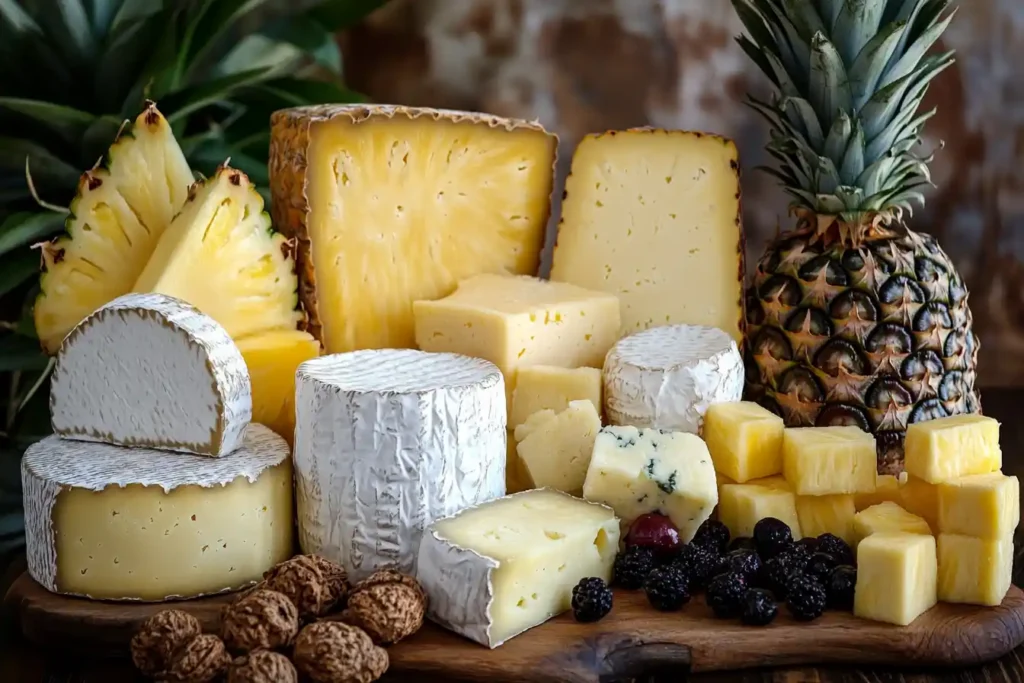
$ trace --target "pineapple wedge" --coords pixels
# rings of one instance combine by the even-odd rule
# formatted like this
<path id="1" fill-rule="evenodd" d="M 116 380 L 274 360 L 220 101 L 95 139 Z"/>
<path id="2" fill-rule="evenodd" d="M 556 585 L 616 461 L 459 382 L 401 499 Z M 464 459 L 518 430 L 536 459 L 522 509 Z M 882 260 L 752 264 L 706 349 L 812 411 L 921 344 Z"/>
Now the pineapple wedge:
<path id="1" fill-rule="evenodd" d="M 43 273 L 34 309 L 35 327 L 44 350 L 52 355 L 58 351 L 64 338 L 81 320 L 108 302 L 130 292 L 164 231 L 184 204 L 193 180 L 192 173 L 168 123 L 151 101 L 131 127 L 120 134 L 108 151 L 105 162 L 82 175 L 66 224 L 66 234 L 44 245 L 42 251 Z"/>
<path id="2" fill-rule="evenodd" d="M 221 324 L 234 339 L 265 331 L 295 329 L 302 316 L 297 309 L 297 282 L 289 244 L 283 236 L 273 231 L 261 197 L 244 173 L 223 164 L 211 178 L 195 183 L 189 191 L 185 206 L 159 240 L 155 251 L 135 284 L 134 291 L 161 293 L 188 301 Z"/>
<path id="3" fill-rule="evenodd" d="M 1002 466 L 1002 456 L 999 441 L 999 423 L 991 417 L 973 415 L 959 415 L 915 423 L 908 427 L 905 444 L 905 467 L 909 474 L 932 484 L 937 484 L 964 476 L 989 473 L 999 471 Z"/>

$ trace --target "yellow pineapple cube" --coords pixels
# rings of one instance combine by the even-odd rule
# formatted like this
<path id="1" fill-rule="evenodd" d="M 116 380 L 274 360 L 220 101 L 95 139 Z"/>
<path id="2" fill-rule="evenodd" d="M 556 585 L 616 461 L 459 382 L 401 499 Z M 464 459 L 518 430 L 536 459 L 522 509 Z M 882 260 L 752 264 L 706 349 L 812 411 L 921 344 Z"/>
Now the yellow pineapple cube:
<path id="1" fill-rule="evenodd" d="M 1010 586 L 1013 561 L 1013 541 L 1012 536 L 989 540 L 960 535 L 942 533 L 937 538 L 938 568 L 938 599 L 943 602 L 972 604 L 986 606 L 997 606 L 1003 601 Z"/>
<path id="2" fill-rule="evenodd" d="M 923 534 L 930 535 L 932 531 L 929 525 L 923 518 L 908 512 L 893 502 L 885 502 L 856 513 L 853 520 L 854 540 L 858 542 L 871 535 L 878 533 L 891 533 L 895 532 L 911 534 Z"/>
<path id="3" fill-rule="evenodd" d="M 820 496 L 796 496 L 796 508 L 802 534 L 811 537 L 815 537 L 825 533 L 830 533 L 850 543 L 854 542 L 853 520 L 856 513 L 853 495 L 847 494 Z"/>
<path id="4" fill-rule="evenodd" d="M 752 480 L 782 473 L 782 443 L 784 424 L 782 418 L 753 402 L 727 402 L 709 405 L 704 418 L 702 435 L 709 448 L 716 471 L 720 471 L 738 483 L 745 483 Z"/>
<path id="5" fill-rule="evenodd" d="M 785 477 L 798 495 L 851 494 L 874 491 L 877 466 L 875 441 L 873 436 L 854 426 L 843 427 L 797 428 L 785 428 L 783 439 L 783 469 Z"/>
<path id="6" fill-rule="evenodd" d="M 776 475 L 748 481 L 747 484 L 765 487 L 775 490 L 793 492 L 793 489 L 789 482 L 781 475 Z"/>
<path id="7" fill-rule="evenodd" d="M 794 539 L 799 540 L 802 536 L 793 493 L 786 490 L 750 484 L 732 484 L 721 487 L 718 505 L 718 519 L 728 527 L 732 537 L 752 536 L 755 524 L 763 518 L 770 517 L 783 521 L 791 528 Z"/>
<path id="8" fill-rule="evenodd" d="M 905 481 L 900 484 L 900 498 L 901 506 L 906 510 L 926 520 L 933 529 L 938 529 L 938 486 L 913 476 L 907 476 Z"/>
<path id="9" fill-rule="evenodd" d="M 601 369 L 596 367 L 567 368 L 543 365 L 519 368 L 517 374 L 508 423 L 508 428 L 513 429 L 526 422 L 530 416 L 540 411 L 549 409 L 558 412 L 566 409 L 571 401 L 589 399 L 601 417 L 602 413 L 602 384 Z"/>
<path id="10" fill-rule="evenodd" d="M 877 533 L 863 540 L 857 548 L 857 580 L 855 588 L 854 613 L 857 617 L 903 626 L 907 625 L 936 604 L 938 572 L 937 565 L 936 542 L 933 536 L 903 533 Z"/>
<path id="11" fill-rule="evenodd" d="M 900 479 L 894 475 L 876 475 L 875 491 L 855 494 L 854 501 L 856 510 L 860 511 L 883 502 L 894 502 L 898 504 L 902 502 L 900 491 Z"/>
<path id="12" fill-rule="evenodd" d="M 905 448 L 905 468 L 909 474 L 934 484 L 968 475 L 992 473 L 1002 468 L 1002 458 L 999 442 L 999 423 L 992 418 L 974 414 L 969 414 L 935 419 L 910 425 L 906 433 Z"/>
<path id="13" fill-rule="evenodd" d="M 938 531 L 947 534 L 957 534 L 989 540 L 1001 539 L 1012 535 L 1020 520 L 1019 479 L 997 472 L 992 474 L 971 475 L 952 480 L 938 485 Z"/>

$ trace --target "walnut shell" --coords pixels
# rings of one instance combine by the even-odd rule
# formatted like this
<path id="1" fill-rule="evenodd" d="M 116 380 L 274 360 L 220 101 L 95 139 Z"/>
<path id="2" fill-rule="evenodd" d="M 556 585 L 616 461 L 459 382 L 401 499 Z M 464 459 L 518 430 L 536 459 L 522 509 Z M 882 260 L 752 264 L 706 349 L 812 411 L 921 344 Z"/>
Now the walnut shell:
<path id="1" fill-rule="evenodd" d="M 283 594 L 289 598 L 296 607 L 301 619 L 308 620 L 321 614 L 330 599 L 330 590 L 321 572 L 318 562 L 309 556 L 299 555 L 276 565 L 264 574 L 263 587 Z"/>
<path id="2" fill-rule="evenodd" d="M 163 676 L 158 676 L 157 680 L 179 683 L 209 683 L 215 680 L 228 669 L 231 659 L 220 637 L 210 634 L 201 634 L 192 639 L 178 654 L 175 660 Z"/>
<path id="3" fill-rule="evenodd" d="M 227 683 L 298 683 L 298 673 L 292 662 L 284 655 L 267 650 L 256 650 L 244 656 L 235 659 L 228 672 Z"/>
<path id="4" fill-rule="evenodd" d="M 393 568 L 383 568 L 376 571 L 365 579 L 359 582 L 353 587 L 352 591 L 354 591 L 374 585 L 383 584 L 402 584 L 408 586 L 419 594 L 425 603 L 427 599 L 426 594 L 417 580 L 413 577 L 405 574 Z"/>
<path id="5" fill-rule="evenodd" d="M 298 669 L 315 683 L 370 683 L 378 679 L 386 672 L 389 662 L 387 652 L 382 648 L 375 646 L 368 635 L 359 628 L 338 621 L 320 621 L 304 627 L 297 638 L 293 654 L 293 659 Z"/>
<path id="6" fill-rule="evenodd" d="M 326 591 L 319 615 L 325 614 L 343 603 L 348 594 L 350 587 L 346 571 L 338 564 L 318 555 L 310 556 L 320 572 Z"/>
<path id="7" fill-rule="evenodd" d="M 298 631 L 299 625 L 298 611 L 295 606 L 285 595 L 272 590 L 260 589 L 247 594 L 226 608 L 222 617 L 221 633 L 227 647 L 233 651 L 244 652 L 260 649 L 274 649 L 291 645 Z"/>
<path id="8" fill-rule="evenodd" d="M 171 666 L 176 654 L 201 632 L 200 622 L 193 616 L 183 611 L 171 609 L 159 612 L 147 619 L 132 638 L 130 646 L 133 664 L 145 675 L 152 677 L 164 672 Z"/>
<path id="9" fill-rule="evenodd" d="M 392 583 L 375 583 L 357 588 L 350 594 L 347 608 L 342 612 L 341 619 L 345 622 L 362 628 L 371 638 L 376 645 L 389 645 L 413 634 L 421 628 L 425 614 L 426 602 L 421 591 L 403 582 Z"/>

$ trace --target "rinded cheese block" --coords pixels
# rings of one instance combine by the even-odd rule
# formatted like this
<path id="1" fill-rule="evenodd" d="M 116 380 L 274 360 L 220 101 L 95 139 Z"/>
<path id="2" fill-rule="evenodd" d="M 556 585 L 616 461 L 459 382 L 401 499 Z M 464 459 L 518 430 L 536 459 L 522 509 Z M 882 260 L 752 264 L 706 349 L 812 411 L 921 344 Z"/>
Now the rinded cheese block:
<path id="1" fill-rule="evenodd" d="M 972 604 L 986 606 L 997 606 L 1003 601 L 1012 582 L 1013 554 L 1013 534 L 1001 538 L 987 540 L 962 535 L 941 533 L 937 537 L 938 573 L 938 599 L 943 602 Z"/>
<path id="2" fill-rule="evenodd" d="M 609 582 L 619 542 L 619 522 L 609 507 L 583 501 L 550 489 L 537 489 L 500 498 L 434 523 L 422 538 L 416 575 L 429 597 L 428 616 L 437 623 L 491 649 L 569 609 L 573 587 L 584 577 L 599 577 Z"/>
<path id="3" fill-rule="evenodd" d="M 414 343 L 412 301 L 446 297 L 460 280 L 479 273 L 537 274 L 549 214 L 557 140 L 537 123 L 473 113 L 383 105 L 323 105 L 282 110 L 272 116 L 269 166 L 274 225 L 296 239 L 301 296 L 312 333 L 323 342 L 327 353 L 373 348 L 411 347 Z"/>
<path id="4" fill-rule="evenodd" d="M 106 600 L 157 601 L 213 594 L 245 587 L 261 579 L 264 571 L 293 554 L 292 469 L 286 442 L 261 424 L 247 427 L 242 447 L 224 459 L 66 440 L 53 435 L 29 447 L 21 461 L 28 565 L 31 576 L 49 591 Z"/>
<path id="5" fill-rule="evenodd" d="M 756 480 L 746 484 L 723 484 L 719 490 L 718 519 L 729 528 L 730 534 L 734 537 L 750 537 L 757 522 L 768 517 L 779 519 L 788 525 L 791 529 L 794 539 L 799 540 L 803 536 L 796 507 L 796 496 L 786 487 L 773 480 L 764 485 L 757 483 L 766 480 Z"/>
<path id="6" fill-rule="evenodd" d="M 650 427 L 696 434 L 700 432 L 707 407 L 714 403 L 740 401 L 744 379 L 743 362 L 735 342 L 723 331 L 709 327 L 686 325 L 675 325 L 653 329 L 626 337 L 618 342 L 607 355 L 603 369 L 604 400 L 606 417 L 611 424 Z"/>
<path id="7" fill-rule="evenodd" d="M 908 625 L 937 603 L 937 562 L 936 541 L 932 536 L 903 533 L 877 533 L 862 541 L 857 548 L 857 579 L 855 588 L 854 613 L 857 617 L 903 626 Z"/>
<path id="8" fill-rule="evenodd" d="M 505 494 L 506 416 L 504 383 L 500 371 L 488 361 L 457 355 L 395 349 L 359 351 L 325 356 L 302 363 L 297 372 L 295 460 L 299 541 L 304 552 L 322 555 L 341 564 L 356 581 L 384 566 L 393 566 L 404 572 L 414 572 L 421 533 L 432 521 Z"/>
<path id="9" fill-rule="evenodd" d="M 784 425 L 783 419 L 756 403 L 740 401 L 739 402 L 715 403 L 709 406 L 705 415 L 702 436 L 707 443 L 716 469 L 738 483 L 744 483 L 750 480 L 782 474 L 782 444 Z"/>
<path id="10" fill-rule="evenodd" d="M 938 532 L 970 536 L 990 540 L 1003 539 L 1012 535 L 1020 521 L 1020 490 L 1018 478 L 998 473 L 971 475 L 938 484 Z"/>
<path id="11" fill-rule="evenodd" d="M 120 445 L 146 447 L 222 457 L 239 447 L 252 413 L 251 385 L 244 359 L 225 329 L 211 318 L 181 300 L 159 294 L 128 294 L 114 300 L 85 319 L 68 335 L 58 355 L 51 381 L 50 409 L 53 431 L 62 437 Z"/>
<path id="12" fill-rule="evenodd" d="M 600 418 L 592 402 L 588 400 L 571 401 L 565 409 L 557 413 L 550 409 L 537 412 L 515 429 L 517 452 L 534 487 L 549 487 L 574 495 L 581 495 L 597 435 L 601 428 Z"/>
<path id="13" fill-rule="evenodd" d="M 517 372 L 516 385 L 512 400 L 509 421 L 510 428 L 514 428 L 523 423 L 536 412 L 548 409 L 559 411 L 564 410 L 572 400 L 588 400 L 592 402 L 600 415 L 603 410 L 601 376 L 601 369 L 594 367 L 567 368 L 555 366 L 538 365 L 519 368 Z"/>
<path id="14" fill-rule="evenodd" d="M 702 523 L 709 518 L 719 500 L 714 468 L 706 444 L 694 434 L 624 426 L 608 426 L 598 433 L 583 489 L 584 499 L 610 505 L 626 525 L 644 513 L 659 512 L 669 517 L 678 529 L 682 541 L 688 543 Z"/>
<path id="15" fill-rule="evenodd" d="M 641 129 L 586 136 L 576 149 L 566 187 L 550 278 L 616 294 L 622 299 L 624 333 L 630 333 L 661 325 L 681 323 L 707 325 L 725 330 L 739 344 L 744 330 L 744 241 L 741 225 L 738 153 L 734 142 L 717 136 L 686 132 Z"/>
<path id="16" fill-rule="evenodd" d="M 990 473 L 1000 470 L 1002 466 L 1002 457 L 999 441 L 999 423 L 993 418 L 975 414 L 952 416 L 914 423 L 908 427 L 905 443 L 905 468 L 909 474 L 930 483 L 936 484 L 963 476 Z"/>
<path id="17" fill-rule="evenodd" d="M 876 484 L 876 449 L 874 437 L 855 426 L 837 426 L 833 427 L 786 428 L 783 437 L 783 473 L 797 495 L 853 494 L 874 491 Z"/>

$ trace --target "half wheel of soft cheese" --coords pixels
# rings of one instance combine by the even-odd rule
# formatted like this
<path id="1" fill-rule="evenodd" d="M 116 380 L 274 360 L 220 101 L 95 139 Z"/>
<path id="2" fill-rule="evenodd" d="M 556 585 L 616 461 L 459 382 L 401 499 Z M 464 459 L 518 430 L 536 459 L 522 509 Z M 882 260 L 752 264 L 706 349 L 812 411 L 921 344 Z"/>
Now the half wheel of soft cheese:
<path id="1" fill-rule="evenodd" d="M 295 460 L 299 541 L 304 552 L 320 554 L 342 565 L 354 580 L 363 579 L 379 567 L 390 566 L 413 573 L 422 530 L 435 520 L 505 494 L 506 423 L 505 386 L 500 370 L 489 361 L 454 354 L 392 349 L 368 350 L 325 356 L 302 363 L 297 370 Z"/>
<path id="2" fill-rule="evenodd" d="M 740 401 L 744 382 L 744 365 L 736 343 L 730 335 L 720 329 L 696 325 L 674 325 L 654 328 L 623 338 L 608 352 L 603 371 L 603 382 L 606 416 L 610 424 L 699 433 L 706 410 L 712 403 Z"/>
<path id="3" fill-rule="evenodd" d="M 182 300 L 159 294 L 127 294 L 102 307 L 79 324 L 66 338 L 58 355 L 51 382 L 51 420 L 54 433 L 65 438 L 127 446 L 152 448 L 221 457 L 240 447 L 252 413 L 251 383 L 243 356 L 222 325 Z"/>
<path id="4" fill-rule="evenodd" d="M 154 601 L 190 598 L 244 588 L 260 580 L 267 569 L 291 556 L 293 543 L 292 472 L 287 443 L 263 425 L 249 425 L 242 447 L 225 459 L 75 441 L 51 436 L 27 448 L 21 467 L 23 488 L 28 568 L 33 579 L 52 592 L 105 600 Z"/>

